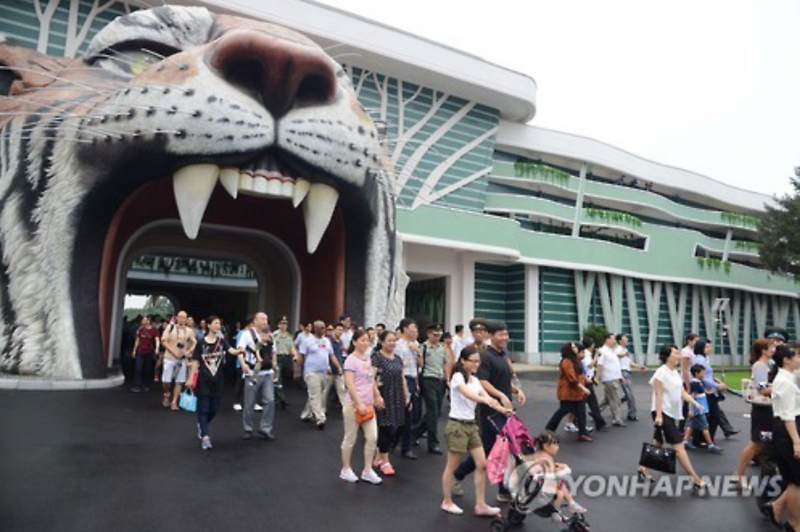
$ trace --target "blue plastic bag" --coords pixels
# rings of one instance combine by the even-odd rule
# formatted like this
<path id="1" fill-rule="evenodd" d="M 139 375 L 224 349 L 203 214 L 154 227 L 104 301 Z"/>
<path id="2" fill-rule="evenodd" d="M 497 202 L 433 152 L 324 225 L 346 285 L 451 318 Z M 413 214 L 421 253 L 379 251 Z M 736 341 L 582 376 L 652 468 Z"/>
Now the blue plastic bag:
<path id="1" fill-rule="evenodd" d="M 191 412 L 195 412 L 197 409 L 197 398 L 192 392 L 187 390 L 180 394 L 179 403 L 180 408 L 186 411 Z"/>

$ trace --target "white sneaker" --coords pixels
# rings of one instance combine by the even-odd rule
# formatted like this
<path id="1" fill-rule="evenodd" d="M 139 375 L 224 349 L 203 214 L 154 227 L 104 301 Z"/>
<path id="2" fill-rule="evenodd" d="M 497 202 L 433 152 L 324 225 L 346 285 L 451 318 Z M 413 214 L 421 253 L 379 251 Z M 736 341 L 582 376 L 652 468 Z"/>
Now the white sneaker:
<path id="1" fill-rule="evenodd" d="M 341 470 L 339 477 L 343 480 L 350 483 L 355 483 L 359 481 L 358 477 L 351 468 Z"/>
<path id="2" fill-rule="evenodd" d="M 588 424 L 586 428 L 589 433 L 590 433 L 594 431 L 594 427 L 589 425 Z"/>
<path id="3" fill-rule="evenodd" d="M 567 423 L 564 428 L 565 431 L 571 433 L 577 433 L 578 431 L 578 427 L 573 423 Z"/>
<path id="4" fill-rule="evenodd" d="M 233 409 L 236 411 L 241 411 L 243 407 L 242 406 L 242 405 L 237 403 L 233 405 Z"/>
<path id="5" fill-rule="evenodd" d="M 255 411 L 262 411 L 263 409 L 263 408 L 260 404 L 256 404 L 254 408 Z"/>
<path id="6" fill-rule="evenodd" d="M 365 481 L 374 485 L 378 485 L 382 483 L 382 479 L 374 470 L 370 468 L 364 472 L 362 472 L 361 479 Z"/>

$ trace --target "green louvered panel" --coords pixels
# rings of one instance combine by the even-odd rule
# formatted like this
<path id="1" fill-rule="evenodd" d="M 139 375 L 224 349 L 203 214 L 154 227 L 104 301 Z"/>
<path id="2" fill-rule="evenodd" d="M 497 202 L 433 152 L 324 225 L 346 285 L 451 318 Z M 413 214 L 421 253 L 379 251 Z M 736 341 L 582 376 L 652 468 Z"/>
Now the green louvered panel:
<path id="1" fill-rule="evenodd" d="M 432 89 L 424 88 L 414 97 L 420 87 L 403 81 L 403 99 L 407 102 L 404 109 L 402 132 L 399 126 L 398 79 L 389 78 L 386 88 L 387 100 L 385 115 L 381 114 L 382 91 L 387 78 L 382 75 L 362 77 L 363 71 L 353 67 L 353 84 L 358 87 L 360 83 L 359 99 L 374 120 L 386 120 L 389 140 L 389 152 L 393 153 L 399 138 L 407 136 L 409 130 L 423 120 L 434 104 L 434 98 L 441 98 L 441 93 L 435 93 Z M 477 104 L 456 123 L 428 149 L 409 177 L 398 199 L 398 206 L 411 207 L 431 173 L 452 155 L 499 124 L 499 111 Z M 434 194 L 491 166 L 494 146 L 493 134 L 464 154 L 451 166 L 433 186 L 427 186 L 424 191 Z M 417 150 L 455 115 L 470 103 L 465 100 L 450 95 L 433 116 L 407 141 L 398 158 L 395 170 L 400 175 L 405 165 Z M 440 198 L 434 203 L 468 210 L 482 211 L 487 180 L 484 176 Z"/>
<path id="2" fill-rule="evenodd" d="M 475 315 L 491 319 L 503 320 L 507 323 L 511 340 L 508 349 L 512 352 L 522 352 L 525 348 L 525 272 L 524 265 L 500 265 L 476 263 L 475 270 Z"/>
<path id="3" fill-rule="evenodd" d="M 539 347 L 540 352 L 558 352 L 564 343 L 575 340 L 578 335 L 578 320 L 574 284 L 574 272 L 569 270 L 545 267 L 540 267 L 540 318 L 539 328 L 540 332 Z"/>
<path id="4" fill-rule="evenodd" d="M 796 318 L 794 305 L 791 305 L 786 329 L 789 334 L 790 342 L 796 342 L 798 339 L 798 333 L 800 333 L 796 328 L 795 323 L 795 318 Z"/>
<path id="5" fill-rule="evenodd" d="M 3 0 L 0 4 L 0 31 L 8 36 L 16 43 L 36 50 L 39 45 L 41 24 L 37 16 L 35 5 L 32 0 Z M 72 4 L 69 0 L 62 0 L 59 4 L 50 21 L 48 34 L 47 55 L 64 57 L 69 28 L 68 21 Z M 90 26 L 85 38 L 78 48 L 76 56 L 82 55 L 95 34 L 115 18 L 128 12 L 123 2 L 116 2 L 107 9 L 93 16 Z M 91 12 L 92 1 L 81 0 L 78 5 L 77 27 L 71 30 L 77 34 L 84 27 Z M 42 11 L 49 2 L 42 0 Z M 137 7 L 131 6 L 132 11 Z"/>

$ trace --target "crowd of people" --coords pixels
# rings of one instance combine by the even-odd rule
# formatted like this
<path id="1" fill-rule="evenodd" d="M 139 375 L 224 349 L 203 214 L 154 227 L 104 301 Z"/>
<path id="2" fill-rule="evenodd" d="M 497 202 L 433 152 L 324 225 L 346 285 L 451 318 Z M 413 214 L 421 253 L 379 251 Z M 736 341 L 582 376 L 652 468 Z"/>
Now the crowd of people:
<path id="1" fill-rule="evenodd" d="M 261 311 L 230 330 L 214 315 L 196 324 L 183 310 L 165 321 L 142 316 L 133 335 L 132 392 L 143 390 L 161 380 L 164 407 L 176 410 L 179 395 L 185 386 L 197 396 L 197 427 L 202 449 L 213 449 L 209 426 L 219 410 L 226 372 L 235 380 L 235 409 L 242 412 L 243 438 L 253 439 L 256 411 L 261 411 L 257 432 L 264 439 L 275 440 L 275 407 L 287 408 L 283 384 L 296 380 L 308 395 L 299 418 L 323 431 L 328 423 L 327 407 L 334 401 L 341 408 L 344 425 L 340 477 L 343 481 L 377 484 L 396 473 L 391 457 L 398 446 L 403 459 L 418 460 L 415 447 L 425 440 L 429 455 L 447 455 L 442 478 L 443 512 L 459 515 L 464 512 L 453 500 L 465 493 L 461 484 L 472 473 L 475 486 L 475 515 L 498 516 L 500 509 L 485 502 L 486 462 L 498 435 L 516 408 L 524 407 L 527 401 L 507 350 L 509 334 L 505 323 L 477 318 L 470 321 L 467 332 L 459 325 L 452 336 L 436 324 L 427 328 L 423 339 L 413 319 L 403 319 L 394 330 L 380 324 L 362 329 L 345 316 L 331 325 L 318 320 L 301 326 L 292 335 L 287 318 L 279 318 L 277 330 L 271 329 L 267 315 Z M 659 351 L 660 366 L 652 376 L 651 416 L 654 426 L 653 444 L 673 446 L 678 463 L 692 479 L 695 491 L 701 493 L 707 485 L 692 465 L 688 451 L 703 448 L 710 453 L 722 453 L 716 437 L 719 428 L 727 439 L 737 434 L 721 407 L 728 387 L 714 375 L 712 340 L 689 334 L 682 349 L 667 343 Z M 787 345 L 785 331 L 754 342 L 751 359 L 753 385 L 759 398 L 752 403 L 750 440 L 739 458 L 734 480 L 746 491 L 745 468 L 770 449 L 783 477 L 782 495 L 764 506 L 764 514 L 777 525 L 796 529 L 800 523 L 800 439 L 797 428 L 800 412 L 800 394 L 796 375 L 800 370 L 800 356 Z M 592 433 L 609 430 L 603 411 L 609 409 L 613 426 L 622 428 L 640 419 L 632 384 L 632 372 L 648 370 L 634 361 L 625 334 L 606 333 L 599 347 L 591 336 L 562 346 L 556 395 L 560 405 L 549 420 L 534 451 L 552 462 L 560 444 L 556 433 L 564 417 L 570 416 L 564 430 L 575 433 L 579 442 L 593 442 Z M 352 456 L 360 431 L 364 439 L 361 474 L 354 473 Z M 574 513 L 586 511 L 559 487 L 553 494 Z M 450 404 L 442 449 L 438 422 L 446 403 Z M 511 496 L 501 482 L 496 500 L 507 503 Z M 639 467 L 640 479 L 654 481 L 648 469 Z"/>

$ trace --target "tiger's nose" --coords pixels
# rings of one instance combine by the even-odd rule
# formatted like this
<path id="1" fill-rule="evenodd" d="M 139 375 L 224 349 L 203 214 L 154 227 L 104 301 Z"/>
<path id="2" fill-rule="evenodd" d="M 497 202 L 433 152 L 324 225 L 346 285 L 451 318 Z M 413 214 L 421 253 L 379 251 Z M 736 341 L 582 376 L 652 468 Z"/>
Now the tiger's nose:
<path id="1" fill-rule="evenodd" d="M 226 34 L 216 43 L 209 62 L 227 81 L 260 98 L 267 109 L 277 118 L 283 115 L 296 104 L 322 104 L 330 101 L 336 93 L 335 64 L 322 50 L 311 45 L 288 40 L 252 30 L 241 30 Z"/>

